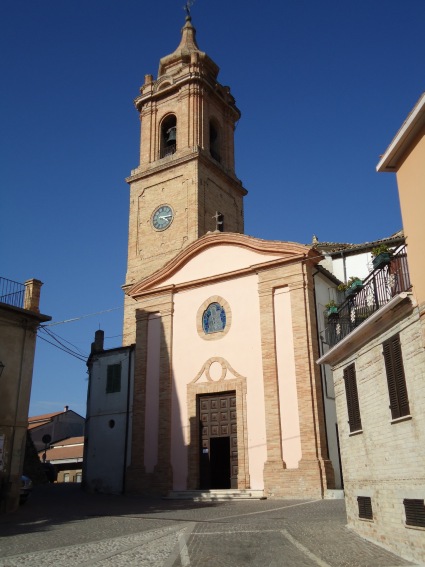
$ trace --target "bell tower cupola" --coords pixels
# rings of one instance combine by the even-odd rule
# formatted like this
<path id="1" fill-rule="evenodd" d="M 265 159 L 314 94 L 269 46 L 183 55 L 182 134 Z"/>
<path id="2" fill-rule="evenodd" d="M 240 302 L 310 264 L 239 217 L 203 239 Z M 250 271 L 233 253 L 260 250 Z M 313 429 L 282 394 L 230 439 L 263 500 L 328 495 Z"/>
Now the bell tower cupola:
<path id="1" fill-rule="evenodd" d="M 218 83 L 219 67 L 207 54 L 199 49 L 189 12 L 182 30 L 180 43 L 174 52 L 160 59 L 157 79 L 147 73 L 135 103 L 141 124 L 139 164 L 127 179 L 130 186 L 130 207 L 127 274 L 124 289 L 156 271 L 175 256 L 186 246 L 208 232 L 217 230 L 244 233 L 243 198 L 247 193 L 235 173 L 234 146 L 235 126 L 241 115 L 229 88 Z"/>

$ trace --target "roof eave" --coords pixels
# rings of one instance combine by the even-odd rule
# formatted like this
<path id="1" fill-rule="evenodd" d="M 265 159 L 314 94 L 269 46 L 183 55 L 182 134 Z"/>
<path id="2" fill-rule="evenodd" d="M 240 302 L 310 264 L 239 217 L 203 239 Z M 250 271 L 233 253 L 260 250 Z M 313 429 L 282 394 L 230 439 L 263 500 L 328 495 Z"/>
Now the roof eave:
<path id="1" fill-rule="evenodd" d="M 392 172 L 397 171 L 403 157 L 406 146 L 416 137 L 419 131 L 425 124 L 425 93 L 423 93 L 413 109 L 382 156 L 376 168 L 377 172 Z"/>

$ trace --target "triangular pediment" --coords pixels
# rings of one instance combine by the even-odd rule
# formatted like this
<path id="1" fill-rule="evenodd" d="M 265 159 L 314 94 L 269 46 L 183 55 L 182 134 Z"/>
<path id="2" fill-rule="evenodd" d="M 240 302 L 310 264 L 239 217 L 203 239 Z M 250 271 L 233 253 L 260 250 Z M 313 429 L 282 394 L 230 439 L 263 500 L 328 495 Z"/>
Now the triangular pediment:
<path id="1" fill-rule="evenodd" d="M 314 263 L 318 262 L 323 258 L 317 251 L 308 246 L 291 242 L 261 240 L 256 238 L 240 234 L 213 232 L 204 236 L 189 245 L 174 258 L 154 273 L 126 289 L 127 295 L 135 298 L 151 290 L 190 283 L 194 285 L 222 278 L 237 277 L 245 273 L 254 272 L 267 267 L 297 260 L 302 261 L 308 259 Z"/>

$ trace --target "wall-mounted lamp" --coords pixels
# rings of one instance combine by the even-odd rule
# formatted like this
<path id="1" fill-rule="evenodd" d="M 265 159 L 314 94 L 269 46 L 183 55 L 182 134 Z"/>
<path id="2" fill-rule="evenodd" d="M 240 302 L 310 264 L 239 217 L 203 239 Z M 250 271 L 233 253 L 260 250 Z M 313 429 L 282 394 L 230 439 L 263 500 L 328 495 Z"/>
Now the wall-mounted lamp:
<path id="1" fill-rule="evenodd" d="M 5 366 L 0 360 L 0 378 L 2 374 L 5 367 Z"/>

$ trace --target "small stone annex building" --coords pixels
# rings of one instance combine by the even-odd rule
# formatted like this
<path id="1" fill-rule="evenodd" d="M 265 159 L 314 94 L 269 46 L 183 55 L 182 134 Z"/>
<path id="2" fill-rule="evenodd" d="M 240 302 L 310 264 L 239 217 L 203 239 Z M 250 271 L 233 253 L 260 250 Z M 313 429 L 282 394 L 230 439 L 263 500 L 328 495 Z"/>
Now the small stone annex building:
<path id="1" fill-rule="evenodd" d="M 177 51 L 161 59 L 157 80 L 148 74 L 135 102 L 141 121 L 140 165 L 131 172 L 128 265 L 125 287 L 124 346 L 135 343 L 135 360 L 130 448 L 125 490 L 152 493 L 205 488 L 257 489 L 272 497 L 323 497 L 327 488 L 334 488 L 334 472 L 328 453 L 320 373 L 315 361 L 319 356 L 312 272 L 322 257 L 311 247 L 288 242 L 269 242 L 243 235 L 243 197 L 247 194 L 234 170 L 234 128 L 240 114 L 229 88 L 217 82 L 218 66 L 198 47 L 191 19 L 188 15 Z"/>

